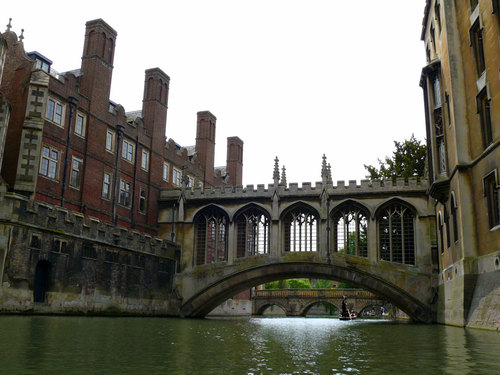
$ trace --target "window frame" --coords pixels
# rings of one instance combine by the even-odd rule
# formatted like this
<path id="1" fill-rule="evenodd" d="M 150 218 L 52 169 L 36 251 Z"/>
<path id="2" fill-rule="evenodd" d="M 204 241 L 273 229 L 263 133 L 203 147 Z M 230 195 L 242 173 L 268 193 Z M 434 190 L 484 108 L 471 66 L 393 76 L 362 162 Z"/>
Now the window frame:
<path id="1" fill-rule="evenodd" d="M 42 147 L 40 159 L 39 174 L 45 178 L 55 181 L 58 181 L 59 177 L 59 165 L 60 155 L 61 151 L 53 146 L 48 144 L 43 144 Z M 54 176 L 50 176 L 50 169 L 51 163 L 55 163 Z M 44 150 L 45 148 L 49 150 L 49 157 L 44 156 Z M 44 173 L 44 160 L 47 160 L 47 169 L 46 173 Z M 52 157 L 52 152 L 57 153 L 57 159 L 54 160 Z"/>
<path id="2" fill-rule="evenodd" d="M 113 176 L 112 172 L 106 171 L 105 170 L 103 174 L 103 178 L 102 191 L 101 198 L 106 200 L 110 200 L 112 195 L 112 176 Z M 108 190 L 107 193 L 106 195 L 105 193 L 105 187 L 106 185 Z M 106 176 L 109 176 L 109 181 L 106 181 Z"/>
<path id="3" fill-rule="evenodd" d="M 75 118 L 74 133 L 78 136 L 82 138 L 85 138 L 86 132 L 86 115 L 85 115 L 82 113 L 77 111 Z M 80 132 L 79 132 L 77 127 L 78 125 L 78 119 L 80 118 L 82 119 Z"/>
<path id="4" fill-rule="evenodd" d="M 477 77 L 481 77 L 486 69 L 486 61 L 484 52 L 484 48 L 483 33 L 484 29 L 480 23 L 480 19 L 478 18 L 471 27 L 469 31 L 470 41 L 472 49 L 472 54 L 474 59 Z"/>
<path id="5" fill-rule="evenodd" d="M 119 204 L 124 207 L 130 208 L 131 202 L 131 183 L 127 180 L 120 178 L 119 193 L 118 204 Z"/>
<path id="6" fill-rule="evenodd" d="M 105 149 L 106 151 L 111 153 L 114 154 L 116 138 L 116 132 L 110 129 L 107 129 L 106 136 L 105 145 Z M 112 142 L 111 143 L 111 144 L 108 143 Z"/>
<path id="7" fill-rule="evenodd" d="M 72 155 L 70 174 L 69 182 L 69 186 L 77 190 L 80 190 L 82 174 L 83 172 L 83 159 L 79 157 L 73 156 Z M 77 174 L 76 179 L 77 184 L 75 184 L 74 178 L 75 178 L 73 173 L 75 170 Z M 75 162 L 79 163 L 79 168 L 75 168 Z"/>
<path id="8" fill-rule="evenodd" d="M 147 195 L 146 190 L 144 187 L 140 187 L 139 198 L 138 212 L 144 214 L 147 212 Z M 142 208 L 141 206 L 142 204 Z"/>
<path id="9" fill-rule="evenodd" d="M 172 176 L 172 184 L 179 187 L 182 185 L 182 171 L 178 169 L 175 167 L 173 167 Z"/>
<path id="10" fill-rule="evenodd" d="M 485 86 L 478 94 L 476 97 L 477 112 L 479 116 L 480 125 L 482 138 L 483 150 L 493 143 L 493 131 L 491 117 L 491 99 L 488 94 L 487 86 Z"/>
<path id="11" fill-rule="evenodd" d="M 150 157 L 150 152 L 143 148 L 141 154 L 141 169 L 145 171 L 148 171 L 149 169 Z"/>
<path id="12" fill-rule="evenodd" d="M 60 101 L 52 97 L 49 97 L 47 101 L 47 106 L 46 110 L 45 119 L 59 127 L 64 128 L 65 116 L 65 105 Z M 59 107 L 61 108 L 61 112 L 58 115 L 57 110 L 58 106 Z M 56 115 L 60 117 L 60 122 L 57 122 L 57 118 Z M 52 110 L 50 104 L 52 101 L 53 105 Z"/>
<path id="13" fill-rule="evenodd" d="M 498 176 L 498 170 L 496 169 L 486 175 L 483 179 L 483 190 L 484 196 L 486 200 L 486 205 L 488 220 L 489 229 L 494 230 L 500 227 L 500 186 Z"/>
<path id="14" fill-rule="evenodd" d="M 170 168 L 169 163 L 168 163 L 164 161 L 163 163 L 163 167 L 162 176 L 163 180 L 167 182 L 169 181 L 169 172 Z"/>
<path id="15" fill-rule="evenodd" d="M 417 214 L 412 206 L 404 202 L 399 201 L 395 201 L 383 206 L 376 214 L 377 225 L 378 245 L 378 259 L 381 261 L 388 261 L 392 263 L 396 263 L 408 266 L 413 266 L 417 264 L 417 229 L 416 231 Z M 387 231 L 382 231 L 385 219 L 387 216 Z M 395 260 L 396 253 L 401 253 L 401 261 Z M 411 220 L 411 226 L 407 226 L 405 222 L 407 219 Z M 384 244 L 389 246 L 385 254 L 383 251 Z M 409 254 L 412 262 L 406 262 Z M 398 240 L 396 236 L 398 235 L 398 228 L 400 233 L 400 239 Z M 411 229 L 411 233 L 407 233 L 407 229 Z M 396 248 L 399 241 L 400 249 Z M 386 258 L 388 254 L 390 259 L 385 259 L 384 255 Z M 411 248 L 406 247 L 411 243 Z M 396 216 L 396 221 L 392 220 Z M 383 239 L 383 232 L 385 235 Z"/>
<path id="16" fill-rule="evenodd" d="M 128 162 L 133 164 L 135 160 L 135 144 L 131 141 L 127 139 L 123 139 L 121 157 Z"/>

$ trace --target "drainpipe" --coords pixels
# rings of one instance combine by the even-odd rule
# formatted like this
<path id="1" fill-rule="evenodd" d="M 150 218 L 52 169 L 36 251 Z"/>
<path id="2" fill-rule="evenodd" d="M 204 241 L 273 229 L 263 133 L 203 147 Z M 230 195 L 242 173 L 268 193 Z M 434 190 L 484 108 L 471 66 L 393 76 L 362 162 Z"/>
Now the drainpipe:
<path id="1" fill-rule="evenodd" d="M 131 221 L 131 228 L 135 228 L 134 217 L 135 200 L 136 184 L 137 173 L 138 155 L 138 135 L 136 136 L 135 145 L 135 158 L 133 179 L 131 201 L 131 213 L 130 217 Z"/>
<path id="2" fill-rule="evenodd" d="M 117 137 L 115 151 L 115 171 L 113 179 L 113 190 L 112 202 L 113 220 L 113 224 L 116 226 L 117 222 L 116 198 L 119 193 L 119 188 L 117 183 L 118 179 L 119 169 L 119 160 L 120 162 L 119 153 L 120 144 L 124 128 L 122 125 L 117 125 Z"/>
<path id="3" fill-rule="evenodd" d="M 62 179 L 62 186 L 61 201 L 60 206 L 64 207 L 65 200 L 66 182 L 67 178 L 66 178 L 68 166 L 68 162 L 70 146 L 71 134 L 72 123 L 74 111 L 78 103 L 78 99 L 74 97 L 70 96 L 68 99 L 70 106 L 69 118 L 69 122 L 67 131 L 66 144 L 65 156 L 64 161 Z"/>

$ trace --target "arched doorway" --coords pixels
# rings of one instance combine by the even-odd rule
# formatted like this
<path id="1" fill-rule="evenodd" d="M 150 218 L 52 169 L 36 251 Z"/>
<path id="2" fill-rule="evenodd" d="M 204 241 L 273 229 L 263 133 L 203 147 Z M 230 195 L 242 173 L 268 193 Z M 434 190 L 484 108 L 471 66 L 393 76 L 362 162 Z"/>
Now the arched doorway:
<path id="1" fill-rule="evenodd" d="M 39 302 L 43 303 L 45 300 L 46 292 L 48 291 L 50 270 L 51 268 L 51 263 L 46 260 L 42 260 L 37 263 L 35 271 L 34 290 L 33 288 L 34 301 L 35 303 Z"/>

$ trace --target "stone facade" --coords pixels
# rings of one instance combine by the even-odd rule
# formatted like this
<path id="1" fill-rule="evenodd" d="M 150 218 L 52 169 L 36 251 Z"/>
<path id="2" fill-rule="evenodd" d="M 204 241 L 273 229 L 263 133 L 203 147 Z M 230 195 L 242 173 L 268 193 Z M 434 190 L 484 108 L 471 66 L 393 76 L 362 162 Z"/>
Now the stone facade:
<path id="1" fill-rule="evenodd" d="M 435 240 L 434 214 L 427 195 L 428 184 L 426 180 L 369 181 L 363 180 L 359 186 L 353 180 L 347 185 L 341 180 L 335 185 L 325 177 L 325 182 L 317 182 L 314 186 L 309 183 L 297 184 L 275 184 L 231 188 L 199 189 L 180 191 L 164 190 L 161 195 L 159 222 L 162 236 L 167 238 L 173 231 L 176 241 L 182 248 L 180 272 L 176 277 L 176 288 L 183 299 L 182 316 L 203 316 L 225 300 L 246 289 L 278 278 L 299 277 L 326 278 L 355 284 L 379 294 L 399 307 L 415 319 L 423 321 L 432 321 L 436 290 L 434 270 L 437 266 L 432 257 Z M 395 259 L 387 261 L 380 257 L 379 225 L 382 211 L 393 204 L 402 205 L 413 211 L 413 217 L 410 226 L 412 234 L 411 245 L 414 252 L 414 261 L 405 263 Z M 367 216 L 366 233 L 367 251 L 365 255 L 341 253 L 334 248 L 334 216 L 345 207 L 362 208 Z M 287 246 L 290 240 L 287 236 L 287 214 L 298 208 L 305 208 L 315 219 L 314 247 L 303 251 L 291 251 Z M 248 210 L 261 212 L 268 220 L 267 240 L 269 245 L 263 252 L 256 254 L 240 253 L 238 248 L 249 240 L 242 237 L 240 217 Z M 208 212 L 218 212 L 225 223 L 224 232 L 217 232 L 224 237 L 225 245 L 218 248 L 227 252 L 215 259 L 200 257 L 207 236 L 198 229 L 200 218 Z"/>
<path id="2" fill-rule="evenodd" d="M 426 112 L 426 122 L 429 157 L 430 199 L 435 209 L 439 251 L 439 298 L 438 321 L 443 323 L 464 326 L 500 328 L 500 214 L 499 210 L 500 112 L 500 18 L 497 0 L 464 1 L 428 0 L 426 4 L 422 33 L 427 55 L 427 64 L 423 69 L 420 83 L 423 89 Z"/>
<path id="3" fill-rule="evenodd" d="M 21 195 L 7 193 L 0 196 L 2 208 L 0 230 L 0 276 L 2 280 L 0 291 L 0 304 L 3 312 L 76 313 L 100 313 L 150 315 L 175 315 L 179 308 L 177 298 L 173 292 L 172 283 L 180 255 L 179 247 L 173 243 L 136 231 L 84 216 L 63 208 L 33 201 Z"/>

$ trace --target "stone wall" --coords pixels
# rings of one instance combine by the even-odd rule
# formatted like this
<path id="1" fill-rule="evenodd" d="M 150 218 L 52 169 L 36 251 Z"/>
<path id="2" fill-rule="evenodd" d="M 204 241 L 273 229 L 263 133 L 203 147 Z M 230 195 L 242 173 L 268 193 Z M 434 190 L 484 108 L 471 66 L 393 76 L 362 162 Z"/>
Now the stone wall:
<path id="1" fill-rule="evenodd" d="M 2 312 L 68 313 L 156 315 L 175 315 L 179 309 L 172 283 L 180 255 L 178 247 L 173 243 L 136 231 L 117 226 L 78 214 L 59 207 L 34 202 L 22 196 L 11 194 L 1 194 L 0 200 L 0 306 Z M 43 301 L 34 302 L 40 286 L 43 290 Z M 46 285 L 42 280 L 40 273 L 46 275 Z"/>

